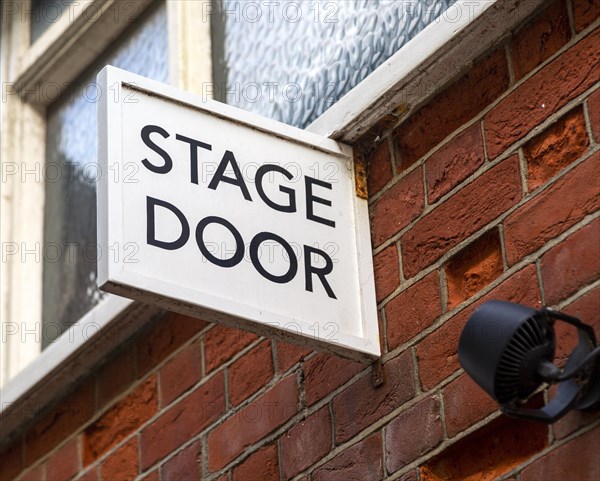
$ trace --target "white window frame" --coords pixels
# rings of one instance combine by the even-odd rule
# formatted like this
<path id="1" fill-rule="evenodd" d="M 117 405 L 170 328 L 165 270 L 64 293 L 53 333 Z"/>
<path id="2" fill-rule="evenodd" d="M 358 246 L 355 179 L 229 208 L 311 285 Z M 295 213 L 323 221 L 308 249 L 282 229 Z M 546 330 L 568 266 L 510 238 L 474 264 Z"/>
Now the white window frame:
<path id="1" fill-rule="evenodd" d="M 472 65 L 473 60 L 486 52 L 536 11 L 545 0 L 477 0 L 459 0 L 442 15 L 442 20 L 433 22 L 370 75 L 311 124 L 306 130 L 352 144 L 387 114 L 394 114 L 401 121 L 430 99 L 438 91 Z M 20 372 L 0 390 L 0 420 L 3 424 L 0 442 L 27 420 L 17 407 L 26 398 L 42 406 L 59 396 L 73 379 L 79 379 L 101 358 L 116 346 L 109 334 L 118 329 L 120 341 L 144 324 L 156 311 L 134 302 L 110 295 L 87 314 L 72 328 L 39 355 L 39 346 L 33 355 L 28 351 L 18 360 Z M 177 55 L 171 58 L 170 73 L 173 85 L 201 94 L 204 82 L 212 82 L 210 46 L 210 25 L 198 26 L 198 20 L 207 11 L 200 1 L 184 2 L 167 1 L 170 51 L 177 50 Z M 30 312 L 33 318 L 40 319 L 39 306 L 30 305 L 35 292 L 29 288 L 24 293 L 19 283 L 28 276 L 34 282 L 38 300 L 41 304 L 41 267 L 15 276 L 14 266 L 2 264 L 2 274 L 13 269 L 8 287 L 2 282 L 2 319 L 23 318 L 24 312 Z M 11 106 L 8 118 L 16 117 L 15 128 L 36 126 L 37 145 L 28 147 L 21 144 L 7 146 L 3 128 L 2 157 L 8 152 L 15 159 L 30 151 L 38 162 L 43 162 L 44 121 L 36 112 L 36 105 L 19 104 Z M 36 217 L 41 225 L 32 227 L 32 233 L 21 232 L 12 221 L 29 208 L 43 206 L 43 189 L 37 188 L 34 198 L 25 208 L 19 186 L 8 186 L 10 200 L 6 203 L 20 206 L 11 212 L 12 220 L 2 219 L 3 238 L 41 239 L 43 215 Z M 28 53 L 18 75 L 7 78 L 30 78 L 30 70 L 37 59 L 65 34 L 72 25 L 57 25 L 51 27 L 36 43 L 45 47 L 32 46 L 37 53 Z M 196 36 L 206 42 L 207 48 L 198 64 L 191 61 L 199 54 L 195 48 L 193 57 L 185 46 L 196 40 Z M 17 300 L 6 308 L 5 301 L 9 296 Z M 4 236 L 5 221 L 9 226 L 10 236 Z M 88 334 L 91 325 L 96 327 L 93 335 Z M 17 38 L 25 33 L 11 32 Z M 108 0 L 106 4 L 114 4 L 116 0 Z M 190 12 L 194 5 L 198 10 Z"/>

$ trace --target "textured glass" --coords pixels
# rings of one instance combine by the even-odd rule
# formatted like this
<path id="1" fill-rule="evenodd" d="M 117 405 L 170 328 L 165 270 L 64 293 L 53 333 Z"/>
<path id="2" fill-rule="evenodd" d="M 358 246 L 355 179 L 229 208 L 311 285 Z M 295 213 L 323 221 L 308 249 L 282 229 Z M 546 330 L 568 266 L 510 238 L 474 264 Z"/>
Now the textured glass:
<path id="1" fill-rule="evenodd" d="M 96 182 L 98 175 L 110 175 L 106 172 L 100 174 L 96 162 L 96 99 L 103 94 L 95 84 L 95 76 L 105 65 L 110 64 L 159 81 L 168 82 L 168 58 L 166 8 L 162 2 L 128 28 L 124 37 L 115 44 L 48 110 L 47 125 L 45 180 L 46 184 L 44 239 L 43 320 L 43 346 L 47 345 L 98 302 L 102 295 L 96 286 L 96 256 L 108 254 L 98 252 L 96 246 Z"/>
<path id="2" fill-rule="evenodd" d="M 431 0 L 415 1 L 393 0 L 310 0 L 301 2 L 288 0 L 249 2 L 230 0 L 223 0 L 213 19 L 213 51 L 217 99 L 292 125 L 305 127 L 385 61 L 426 26 L 440 16 L 456 0 Z"/>
<path id="3" fill-rule="evenodd" d="M 29 10 L 31 43 L 33 43 L 53 24 L 59 21 L 61 17 L 70 15 L 72 11 L 72 5 L 75 0 L 31 0 L 31 5 Z"/>

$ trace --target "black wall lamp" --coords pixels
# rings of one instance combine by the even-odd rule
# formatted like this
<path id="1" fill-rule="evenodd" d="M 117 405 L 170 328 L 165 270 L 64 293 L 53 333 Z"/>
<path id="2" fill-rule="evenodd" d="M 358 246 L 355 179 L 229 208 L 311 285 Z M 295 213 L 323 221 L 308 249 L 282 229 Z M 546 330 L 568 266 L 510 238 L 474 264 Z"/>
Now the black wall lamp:
<path id="1" fill-rule="evenodd" d="M 585 410 L 600 407 L 600 351 L 592 327 L 571 316 L 545 308 L 537 310 L 515 303 L 500 301 L 489 301 L 480 306 L 469 319 L 460 337 L 458 352 L 460 364 L 479 386 L 500 404 L 503 413 L 516 417 L 551 423 L 559 419 L 572 409 Z M 556 344 L 554 325 L 555 321 L 562 321 L 577 327 L 579 342 L 570 354 L 565 367 L 561 369 L 553 363 Z M 544 383 L 559 385 L 555 395 L 543 408 L 533 409 L 521 407 L 524 401 Z"/>

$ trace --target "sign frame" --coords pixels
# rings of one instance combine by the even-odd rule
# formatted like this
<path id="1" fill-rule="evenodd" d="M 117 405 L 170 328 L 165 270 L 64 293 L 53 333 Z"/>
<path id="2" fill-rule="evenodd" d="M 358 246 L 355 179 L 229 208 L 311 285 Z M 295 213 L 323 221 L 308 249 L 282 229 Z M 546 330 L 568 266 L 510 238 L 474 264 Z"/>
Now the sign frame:
<path id="1" fill-rule="evenodd" d="M 155 304 L 166 309 L 232 327 L 244 329 L 266 337 L 283 340 L 362 362 L 370 362 L 381 356 L 369 222 L 368 201 L 354 192 L 352 206 L 353 233 L 355 246 L 360 310 L 356 314 L 356 325 L 363 335 L 338 331 L 333 341 L 321 337 L 310 329 L 310 324 L 294 320 L 297 325 L 291 327 L 281 322 L 281 315 L 237 303 L 233 300 L 198 293 L 159 278 L 133 272 L 124 265 L 123 256 L 98 255 L 98 286 L 104 291 L 143 302 Z M 210 100 L 111 66 L 106 66 L 98 75 L 98 152 L 99 172 L 107 173 L 112 166 L 123 163 L 123 133 L 122 110 L 127 98 L 125 91 L 138 92 L 227 120 L 239 125 L 329 154 L 349 163 L 353 185 L 356 185 L 356 172 L 354 168 L 352 147 L 322 136 L 253 114 L 229 105 Z M 111 181 L 108 175 L 100 175 L 97 187 L 97 235 L 101 252 L 107 253 L 111 245 L 123 246 L 127 241 L 124 236 L 123 217 L 123 189 L 120 182 Z"/>

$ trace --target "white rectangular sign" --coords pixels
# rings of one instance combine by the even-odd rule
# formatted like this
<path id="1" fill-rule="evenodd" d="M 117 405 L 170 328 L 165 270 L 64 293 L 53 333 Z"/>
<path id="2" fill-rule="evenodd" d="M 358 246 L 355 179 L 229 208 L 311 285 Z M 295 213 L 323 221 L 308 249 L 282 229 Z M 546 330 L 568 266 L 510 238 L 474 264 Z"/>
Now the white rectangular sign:
<path id="1" fill-rule="evenodd" d="M 102 94 L 98 112 L 98 160 L 100 164 L 98 194 L 98 231 L 99 243 L 98 284 L 103 290 L 209 320 L 296 342 L 355 359 L 370 359 L 380 355 L 367 201 L 356 196 L 352 149 L 335 141 L 213 101 L 203 101 L 190 93 L 108 66 L 97 76 Z"/>

